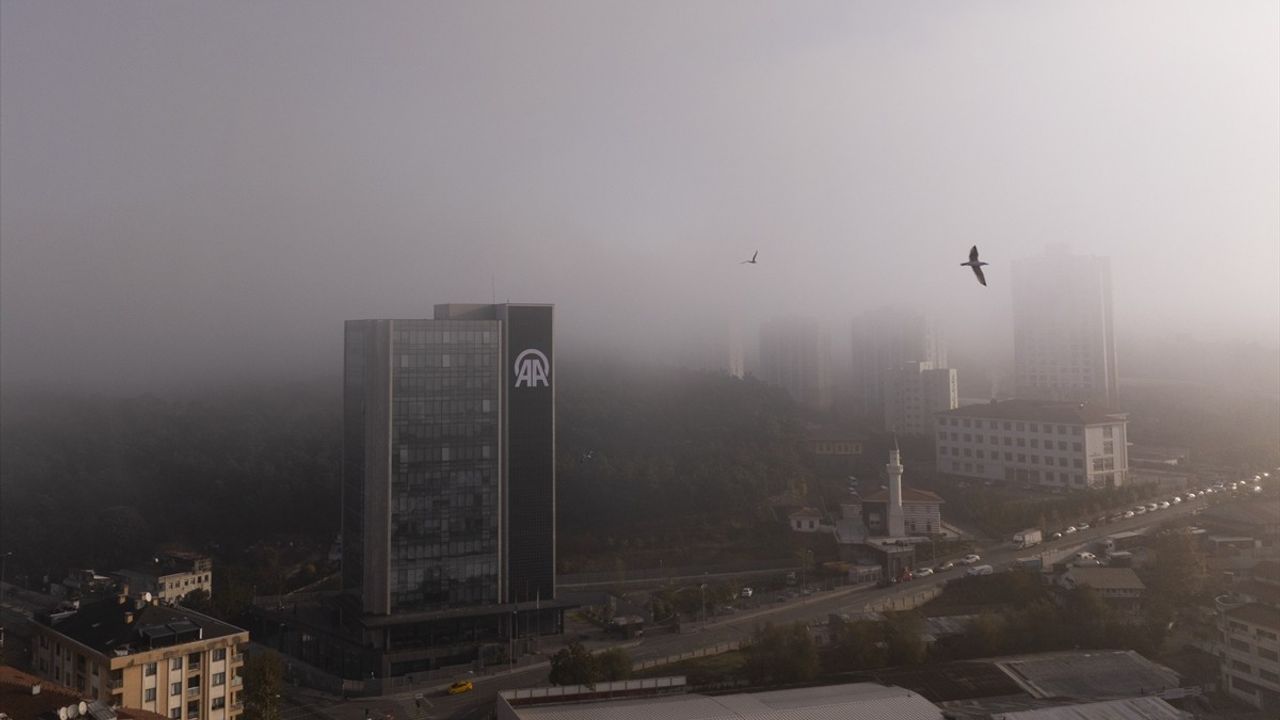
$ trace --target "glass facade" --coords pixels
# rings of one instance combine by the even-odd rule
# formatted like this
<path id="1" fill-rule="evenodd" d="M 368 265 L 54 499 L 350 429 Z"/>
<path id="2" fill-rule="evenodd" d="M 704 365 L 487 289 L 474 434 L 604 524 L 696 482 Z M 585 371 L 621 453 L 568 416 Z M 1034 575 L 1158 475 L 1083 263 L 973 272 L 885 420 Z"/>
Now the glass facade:
<path id="1" fill-rule="evenodd" d="M 495 321 L 394 320 L 390 330 L 391 397 L 389 590 L 391 612 L 432 610 L 499 602 L 500 452 L 500 324 Z"/>

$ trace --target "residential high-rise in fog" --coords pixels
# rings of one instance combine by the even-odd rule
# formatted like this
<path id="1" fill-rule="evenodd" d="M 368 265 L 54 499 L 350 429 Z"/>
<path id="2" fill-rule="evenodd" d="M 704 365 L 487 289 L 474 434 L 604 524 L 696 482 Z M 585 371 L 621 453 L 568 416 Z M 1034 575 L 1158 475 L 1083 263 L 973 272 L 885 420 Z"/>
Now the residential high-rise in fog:
<path id="1" fill-rule="evenodd" d="M 852 364 L 857 411 L 866 417 L 884 421 L 885 429 L 902 432 L 903 419 L 918 412 L 920 396 L 935 396 L 920 386 L 919 382 L 928 382 L 931 389 L 939 381 L 925 378 L 921 371 L 930 370 L 932 379 L 943 375 L 951 379 L 955 372 L 947 370 L 948 361 L 946 343 L 932 318 L 926 314 L 899 307 L 884 307 L 863 314 L 854 321 L 852 328 Z M 912 433 L 927 432 L 931 426 L 927 417 L 923 426 L 912 422 Z M 928 411 L 945 410 L 955 407 L 953 402 Z M 914 379 L 909 376 L 912 364 L 916 364 Z"/>
<path id="2" fill-rule="evenodd" d="M 345 334 L 343 494 L 343 589 L 358 598 L 362 616 L 392 616 L 365 640 L 378 648 L 414 645 L 406 637 L 434 638 L 433 652 L 454 661 L 467 652 L 446 646 L 462 639 L 502 641 L 515 606 L 536 618 L 541 631 L 555 632 L 559 616 L 543 617 L 555 595 L 555 390 L 552 305 L 437 305 L 434 319 L 347 321 Z M 379 674 L 431 669 L 436 660 L 419 647 L 411 664 L 388 656 Z M 395 616 L 412 617 L 413 623 L 400 627 Z M 464 616 L 469 628 L 463 633 L 456 624 Z"/>
<path id="3" fill-rule="evenodd" d="M 932 363 L 918 362 L 907 362 L 888 373 L 885 391 L 884 422 L 886 431 L 908 435 L 924 435 L 933 432 L 934 414 L 954 409 L 958 406 L 957 374 L 954 369 L 933 367 Z"/>
<path id="4" fill-rule="evenodd" d="M 831 407 L 833 396 L 830 338 L 814 319 L 787 317 L 773 319 L 762 324 L 759 339 L 759 376 L 763 381 L 783 387 L 793 399 L 811 409 L 824 410 Z"/>
<path id="5" fill-rule="evenodd" d="M 1060 248 L 1054 248 L 1039 256 L 1014 262 L 1011 270 L 1013 293 L 1015 381 L 1017 397 L 1032 399 L 1096 401 L 1111 405 L 1118 400 L 1110 266 L 1109 258 L 1073 255 Z"/>

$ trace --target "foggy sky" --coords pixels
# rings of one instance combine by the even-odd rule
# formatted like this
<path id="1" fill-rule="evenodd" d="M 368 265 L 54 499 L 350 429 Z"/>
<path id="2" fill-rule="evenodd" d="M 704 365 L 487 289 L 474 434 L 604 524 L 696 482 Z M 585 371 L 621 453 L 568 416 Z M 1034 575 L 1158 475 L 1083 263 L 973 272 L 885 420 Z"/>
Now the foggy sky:
<path id="1" fill-rule="evenodd" d="M 1280 345 L 1280 6 L 1274 2 L 658 3 L 3 2 L 0 8 L 0 369 L 5 384 L 65 384 L 133 391 L 236 377 L 316 376 L 340 368 L 342 320 L 365 317 L 426 317 L 436 302 L 532 301 L 557 303 L 562 348 L 592 348 L 658 360 L 679 354 L 689 339 L 741 322 L 750 340 L 761 318 L 801 312 L 830 322 L 838 343 L 856 312 L 896 301 L 935 310 L 952 326 L 952 346 L 999 360 L 1010 353 L 1009 263 L 1053 243 L 1112 258 L 1119 343 L 1163 332 Z M 973 242 L 982 247 L 990 287 L 982 289 L 960 263 Z M 738 266 L 758 248 L 760 265 Z"/>

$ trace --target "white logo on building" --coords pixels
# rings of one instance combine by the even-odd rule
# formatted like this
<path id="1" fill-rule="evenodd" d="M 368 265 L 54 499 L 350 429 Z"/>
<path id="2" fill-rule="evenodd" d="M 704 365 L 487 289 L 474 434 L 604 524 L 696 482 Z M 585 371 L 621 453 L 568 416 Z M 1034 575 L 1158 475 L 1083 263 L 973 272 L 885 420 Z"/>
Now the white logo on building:
<path id="1" fill-rule="evenodd" d="M 549 386 L 549 362 L 547 358 L 541 351 L 534 349 L 526 349 L 517 356 L 514 368 L 516 375 L 515 388 L 528 387 Z"/>

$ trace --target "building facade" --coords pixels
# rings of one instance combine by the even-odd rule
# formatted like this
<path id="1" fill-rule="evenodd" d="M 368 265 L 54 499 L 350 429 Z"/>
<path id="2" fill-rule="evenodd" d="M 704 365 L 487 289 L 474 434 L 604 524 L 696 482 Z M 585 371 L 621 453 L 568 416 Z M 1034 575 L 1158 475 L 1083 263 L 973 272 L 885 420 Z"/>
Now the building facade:
<path id="1" fill-rule="evenodd" d="M 897 434 L 920 436 L 929 434 L 933 426 L 933 419 L 936 414 L 958 407 L 957 375 L 953 368 L 935 368 L 932 363 L 911 361 L 903 364 L 886 375 L 887 381 L 884 392 L 884 426 L 886 431 Z"/>
<path id="2" fill-rule="evenodd" d="M 561 632 L 564 610 L 555 600 L 555 391 L 554 310 L 551 305 L 437 305 L 432 319 L 347 321 L 345 329 L 343 462 L 342 481 L 342 594 L 298 601 L 289 611 L 283 601 L 254 608 L 276 646 L 330 673 L 346 678 L 384 678 L 451 666 L 497 662 L 526 645 L 517 638 Z"/>
<path id="3" fill-rule="evenodd" d="M 192 591 L 202 590 L 212 596 L 212 560 L 205 556 L 183 553 L 164 553 L 155 557 L 153 562 L 131 568 L 119 570 L 114 574 L 128 585 L 128 592 L 134 596 L 147 592 L 164 603 L 175 604 Z"/>
<path id="4" fill-rule="evenodd" d="M 891 383 L 891 376 L 909 363 L 927 363 L 931 369 L 945 369 L 948 365 L 947 345 L 934 319 L 929 315 L 899 307 L 886 307 L 861 314 L 852 324 L 851 344 L 854 393 L 858 412 L 870 418 L 886 418 L 886 395 Z"/>
<path id="5" fill-rule="evenodd" d="M 1223 688 L 1232 696 L 1261 710 L 1280 711 L 1280 609 L 1258 602 L 1220 608 L 1218 626 L 1221 641 L 1218 645 Z"/>
<path id="6" fill-rule="evenodd" d="M 77 611 L 40 617 L 33 624 L 31 665 L 36 673 L 75 690 L 87 698 L 100 700 L 113 706 L 145 710 L 178 720 L 233 720 L 243 713 L 243 667 L 249 632 L 183 608 L 160 605 L 154 600 L 122 596 L 82 605 Z"/>
<path id="7" fill-rule="evenodd" d="M 834 395 L 831 368 L 830 336 L 814 320 L 802 318 L 777 318 L 761 325 L 759 340 L 759 377 L 764 381 L 784 388 L 795 401 L 811 409 L 824 410 L 831 408 Z"/>
<path id="8" fill-rule="evenodd" d="M 1124 486 L 1128 481 L 1127 436 L 1127 415 L 1081 403 L 1014 399 L 1007 401 L 968 406 L 938 414 L 935 418 L 935 439 L 937 470 L 941 472 L 981 479 L 1077 490 Z"/>
<path id="9" fill-rule="evenodd" d="M 1016 261 L 1012 268 L 1014 328 L 1015 392 L 1017 397 L 1035 399 L 1089 401 L 1112 405 L 1118 402 L 1118 381 L 1113 320 L 1110 264 L 1108 258 L 1072 255 L 1060 249 L 1052 249 L 1040 256 Z"/>

